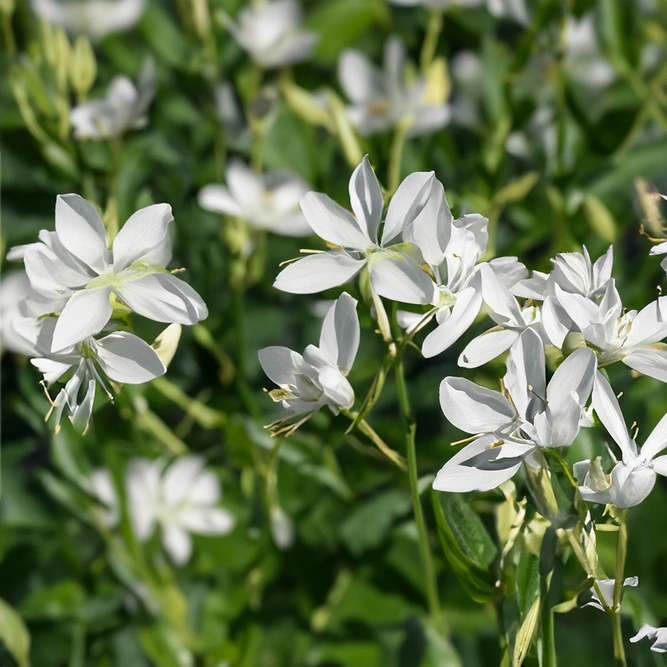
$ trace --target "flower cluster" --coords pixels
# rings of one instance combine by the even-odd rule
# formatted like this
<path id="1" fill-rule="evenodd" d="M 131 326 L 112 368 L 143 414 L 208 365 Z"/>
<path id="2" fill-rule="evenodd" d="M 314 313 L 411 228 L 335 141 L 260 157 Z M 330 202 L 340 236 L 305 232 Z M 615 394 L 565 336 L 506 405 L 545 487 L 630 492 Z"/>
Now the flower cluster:
<path id="1" fill-rule="evenodd" d="M 24 261 L 26 280 L 23 294 L 15 294 L 15 308 L 2 326 L 10 330 L 14 349 L 33 357 L 32 362 L 43 374 L 46 389 L 71 371 L 75 371 L 51 403 L 55 413 L 56 431 L 65 410 L 75 426 L 85 432 L 89 427 L 97 384 L 114 400 L 105 378 L 123 384 L 141 384 L 163 375 L 174 351 L 160 354 L 160 343 L 169 337 L 173 349 L 180 333 L 179 325 L 192 325 L 207 317 L 208 311 L 200 296 L 186 283 L 165 268 L 172 256 L 170 228 L 173 217 L 168 204 L 149 205 L 133 214 L 113 239 L 109 239 L 104 223 L 93 206 L 79 195 L 69 194 L 56 197 L 55 231 L 41 230 L 38 242 L 12 248 L 7 259 Z M 123 327 L 129 327 L 128 316 L 133 312 L 155 321 L 175 325 L 165 331 L 153 347 Z"/>

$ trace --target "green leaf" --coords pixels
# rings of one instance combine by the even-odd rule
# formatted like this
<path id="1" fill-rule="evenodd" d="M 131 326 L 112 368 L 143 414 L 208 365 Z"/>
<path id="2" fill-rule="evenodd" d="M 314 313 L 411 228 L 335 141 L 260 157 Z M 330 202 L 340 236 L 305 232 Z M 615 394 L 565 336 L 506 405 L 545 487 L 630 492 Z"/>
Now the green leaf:
<path id="1" fill-rule="evenodd" d="M 495 578 L 487 567 L 495 556 L 496 550 L 482 523 L 458 494 L 439 493 L 434 491 L 431 496 L 438 526 L 440 539 L 444 554 L 456 575 L 470 596 L 477 602 L 484 603 L 493 599 L 497 593 Z"/>
<path id="2" fill-rule="evenodd" d="M 518 605 L 522 618 L 528 611 L 532 606 L 535 600 L 539 595 L 540 580 L 539 569 L 539 559 L 528 551 L 523 551 L 520 556 L 519 563 L 516 574 L 516 581 L 515 585 Z"/>
<path id="3" fill-rule="evenodd" d="M 23 621 L 13 608 L 0 598 L 0 638 L 4 643 L 6 647 L 20 667 L 30 667 L 30 661 L 29 657 L 30 649 L 30 636 L 27 628 Z"/>
<path id="4" fill-rule="evenodd" d="M 511 663 L 512 667 L 520 667 L 527 655 L 537 630 L 540 613 L 540 601 L 538 597 L 531 606 L 522 622 L 516 635 Z"/>

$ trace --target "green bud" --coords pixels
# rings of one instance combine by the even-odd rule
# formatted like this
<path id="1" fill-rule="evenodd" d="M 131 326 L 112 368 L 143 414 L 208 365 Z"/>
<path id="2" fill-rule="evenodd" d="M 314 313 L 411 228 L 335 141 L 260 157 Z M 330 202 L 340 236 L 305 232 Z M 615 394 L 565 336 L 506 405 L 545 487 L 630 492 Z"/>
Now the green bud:
<path id="1" fill-rule="evenodd" d="M 97 73 L 97 66 L 95 54 L 91 44 L 88 38 L 84 36 L 79 36 L 74 45 L 69 65 L 69 78 L 71 87 L 75 90 L 79 100 L 84 100 L 92 87 L 95 81 Z"/>
<path id="2" fill-rule="evenodd" d="M 331 132 L 335 132 L 335 126 L 331 114 L 324 105 L 318 103 L 314 96 L 310 93 L 297 85 L 292 81 L 284 81 L 281 85 L 281 89 L 286 102 L 290 109 L 308 123 L 317 126 L 322 126 Z"/>

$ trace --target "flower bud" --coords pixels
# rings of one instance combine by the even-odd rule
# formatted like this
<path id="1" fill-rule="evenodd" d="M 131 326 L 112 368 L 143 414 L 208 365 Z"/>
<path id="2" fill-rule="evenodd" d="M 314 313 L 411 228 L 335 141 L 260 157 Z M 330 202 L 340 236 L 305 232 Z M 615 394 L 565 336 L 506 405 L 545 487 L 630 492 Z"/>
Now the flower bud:
<path id="1" fill-rule="evenodd" d="M 97 73 L 97 65 L 95 55 L 89 39 L 82 35 L 77 38 L 72 51 L 72 56 L 69 65 L 69 77 L 71 85 L 80 100 L 84 100 L 95 81 Z"/>

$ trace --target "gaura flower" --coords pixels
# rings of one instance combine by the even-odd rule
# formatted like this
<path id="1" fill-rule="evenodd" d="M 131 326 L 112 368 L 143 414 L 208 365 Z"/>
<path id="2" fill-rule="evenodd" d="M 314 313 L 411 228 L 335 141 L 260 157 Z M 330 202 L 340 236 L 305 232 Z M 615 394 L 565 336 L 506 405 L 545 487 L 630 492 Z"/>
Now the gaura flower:
<path id="1" fill-rule="evenodd" d="M 53 300 L 67 299 L 54 328 L 51 352 L 58 352 L 86 339 L 102 330 L 113 315 L 112 295 L 137 313 L 155 321 L 171 323 L 194 324 L 207 316 L 207 308 L 199 295 L 186 283 L 163 268 L 171 259 L 170 223 L 173 219 L 170 206 L 166 204 L 153 205 L 139 210 L 131 216 L 116 236 L 109 249 L 103 222 L 92 205 L 78 195 L 69 194 L 56 197 L 56 232 L 40 231 L 40 242 L 14 249 L 8 256 L 12 258 L 23 257 L 32 288 L 45 297 Z"/>
<path id="2" fill-rule="evenodd" d="M 426 217 L 444 214 L 441 210 L 444 190 L 432 173 L 419 172 L 411 174 L 399 186 L 388 207 L 380 240 L 378 234 L 383 212 L 383 200 L 381 188 L 366 156 L 353 173 L 349 185 L 350 200 L 354 216 L 323 193 L 308 192 L 301 200 L 301 208 L 312 230 L 331 246 L 331 250 L 311 254 L 290 264 L 277 275 L 274 287 L 283 291 L 300 294 L 315 293 L 347 283 L 368 266 L 372 287 L 378 295 L 398 301 L 416 304 L 429 303 L 433 297 L 433 280 L 419 265 L 424 261 L 415 241 L 428 245 L 422 235 L 430 234 L 432 225 L 422 225 Z M 445 238 L 431 238 L 429 242 L 442 246 L 447 243 Z M 433 228 L 433 233 L 446 233 L 446 228 Z"/>
<path id="3" fill-rule="evenodd" d="M 288 236 L 306 236 L 312 233 L 311 229 L 299 207 L 300 200 L 310 189 L 301 179 L 287 171 L 275 171 L 262 175 L 255 174 L 240 160 L 233 160 L 228 163 L 226 171 L 227 186 L 219 185 L 207 185 L 199 192 L 198 201 L 203 209 L 244 219 L 253 227 Z"/>
<path id="4" fill-rule="evenodd" d="M 163 546 L 176 565 L 185 565 L 192 555 L 191 533 L 216 536 L 225 535 L 233 529 L 235 523 L 232 514 L 218 506 L 221 498 L 221 485 L 219 479 L 212 471 L 206 470 L 204 461 L 200 456 L 188 455 L 176 460 L 165 469 L 164 460 L 153 461 L 142 458 L 133 459 L 129 464 L 126 473 L 126 483 L 129 513 L 134 532 L 140 542 L 146 542 L 152 535 L 157 525 L 161 528 Z"/>
<path id="5" fill-rule="evenodd" d="M 629 639 L 630 642 L 635 643 L 646 638 L 650 639 L 653 643 L 650 650 L 659 653 L 663 653 L 667 652 L 667 627 L 656 628 L 647 624 L 643 624 L 640 628 L 636 635 Z"/>
<path id="6" fill-rule="evenodd" d="M 141 129 L 147 125 L 147 111 L 155 95 L 156 86 L 155 77 L 155 66 L 152 59 L 147 58 L 139 74 L 136 86 L 128 76 L 117 76 L 112 79 L 104 98 L 87 101 L 73 108 L 70 113 L 70 119 L 76 139 L 109 139 L 123 134 L 130 129 Z"/>
<path id="7" fill-rule="evenodd" d="M 420 77 L 410 84 L 405 81 L 405 48 L 401 40 L 394 36 L 387 40 L 384 51 L 384 69 L 380 70 L 362 52 L 352 49 L 346 50 L 341 54 L 338 65 L 338 75 L 341 86 L 353 105 L 346 109 L 350 122 L 365 137 L 383 132 L 404 122 L 409 123 L 407 136 L 414 136 L 439 130 L 447 124 L 451 114 L 447 104 L 429 102 L 426 96 L 428 81 L 426 77 Z"/>
<path id="8" fill-rule="evenodd" d="M 421 6 L 433 11 L 444 11 L 452 7 L 471 8 L 486 5 L 489 12 L 497 18 L 504 18 L 511 19 L 523 24 L 528 24 L 528 14 L 524 0 L 389 0 L 392 4 L 400 6 Z"/>
<path id="9" fill-rule="evenodd" d="M 51 0 L 32 0 L 33 10 L 43 19 L 53 25 L 60 26 L 69 32 L 75 34 L 85 34 L 93 40 L 99 40 L 111 33 L 129 30 L 138 22 L 145 8 L 146 0 L 75 0 L 71 1 Z"/>
<path id="10" fill-rule="evenodd" d="M 288 414 L 270 425 L 275 434 L 289 434 L 321 408 L 327 405 L 335 415 L 342 409 L 350 409 L 354 403 L 354 391 L 346 377 L 353 364 L 359 346 L 360 330 L 356 309 L 357 301 L 344 292 L 331 308 L 324 319 L 318 346 L 310 345 L 305 349 L 303 356 L 285 347 L 274 346 L 262 349 L 258 354 L 260 363 L 265 373 L 279 388 L 269 392 L 272 399 L 281 403 Z"/>
<path id="11" fill-rule="evenodd" d="M 602 595 L 602 601 L 596 590 L 592 588 L 592 600 L 584 605 L 584 607 L 592 607 L 601 611 L 614 608 L 614 599 L 615 579 L 597 579 L 596 583 Z M 623 579 L 622 587 L 636 587 L 638 584 L 638 577 L 634 576 Z"/>
<path id="12" fill-rule="evenodd" d="M 0 283 L 0 353 L 5 351 L 27 355 L 31 354 L 33 348 L 14 330 L 14 319 L 22 316 L 22 305 L 28 298 L 32 290 L 27 275 L 24 270 L 13 270 L 3 274 Z"/>
<path id="13" fill-rule="evenodd" d="M 514 476 L 524 461 L 537 466 L 532 456 L 543 448 L 557 448 L 569 446 L 578 434 L 584 406 L 591 392 L 596 364 L 595 354 L 589 349 L 581 348 L 568 357 L 555 372 L 547 385 L 545 378 L 545 362 L 543 342 L 532 329 L 527 329 L 512 346 L 508 359 L 503 393 L 481 387 L 463 378 L 446 377 L 440 385 L 441 408 L 447 419 L 456 427 L 477 437 L 444 465 L 433 482 L 433 489 L 451 492 L 488 491 Z"/>
<path id="14" fill-rule="evenodd" d="M 319 39 L 319 35 L 313 32 L 301 30 L 302 12 L 301 5 L 293 0 L 273 0 L 270 2 L 254 4 L 241 10 L 237 22 L 227 19 L 226 23 L 233 36 L 258 64 L 265 68 L 273 68 L 302 62 L 310 57 Z"/>
<path id="15" fill-rule="evenodd" d="M 609 475 L 605 475 L 598 461 L 583 461 L 574 465 L 574 473 L 578 480 L 583 480 L 579 489 L 584 500 L 601 504 L 607 504 L 622 508 L 628 508 L 639 504 L 651 493 L 656 481 L 656 473 L 667 477 L 667 455 L 658 456 L 667 446 L 667 414 L 663 417 L 649 436 L 640 450 L 628 432 L 618 401 L 610 385 L 599 371 L 596 375 L 592 403 L 594 411 L 622 452 L 622 460 L 616 464 Z"/>
<path id="16" fill-rule="evenodd" d="M 14 323 L 16 331 L 32 349 L 31 363 L 43 374 L 46 389 L 59 380 L 64 374 L 73 369 L 74 373 L 51 403 L 51 409 L 47 415 L 46 420 L 55 412 L 56 433 L 60 430 L 60 422 L 65 409 L 75 428 L 85 433 L 88 429 L 91 418 L 96 388 L 99 384 L 112 402 L 113 396 L 105 381 L 105 377 L 122 384 L 142 384 L 163 375 L 167 369 L 153 348 L 136 336 L 127 332 L 113 332 L 99 340 L 92 337 L 52 354 L 52 341 L 57 323 L 56 318 L 45 317 L 41 319 L 23 318 Z"/>
<path id="17" fill-rule="evenodd" d="M 661 297 L 647 305 L 639 312 L 634 310 L 625 312 L 613 279 L 607 282 L 602 294 L 595 301 L 576 294 L 570 294 L 555 286 L 555 292 L 557 300 L 582 334 L 587 342 L 597 349 L 600 366 L 606 366 L 617 361 L 621 361 L 631 368 L 650 377 L 667 383 L 667 346 L 661 342 L 667 335 L 667 297 Z"/>

